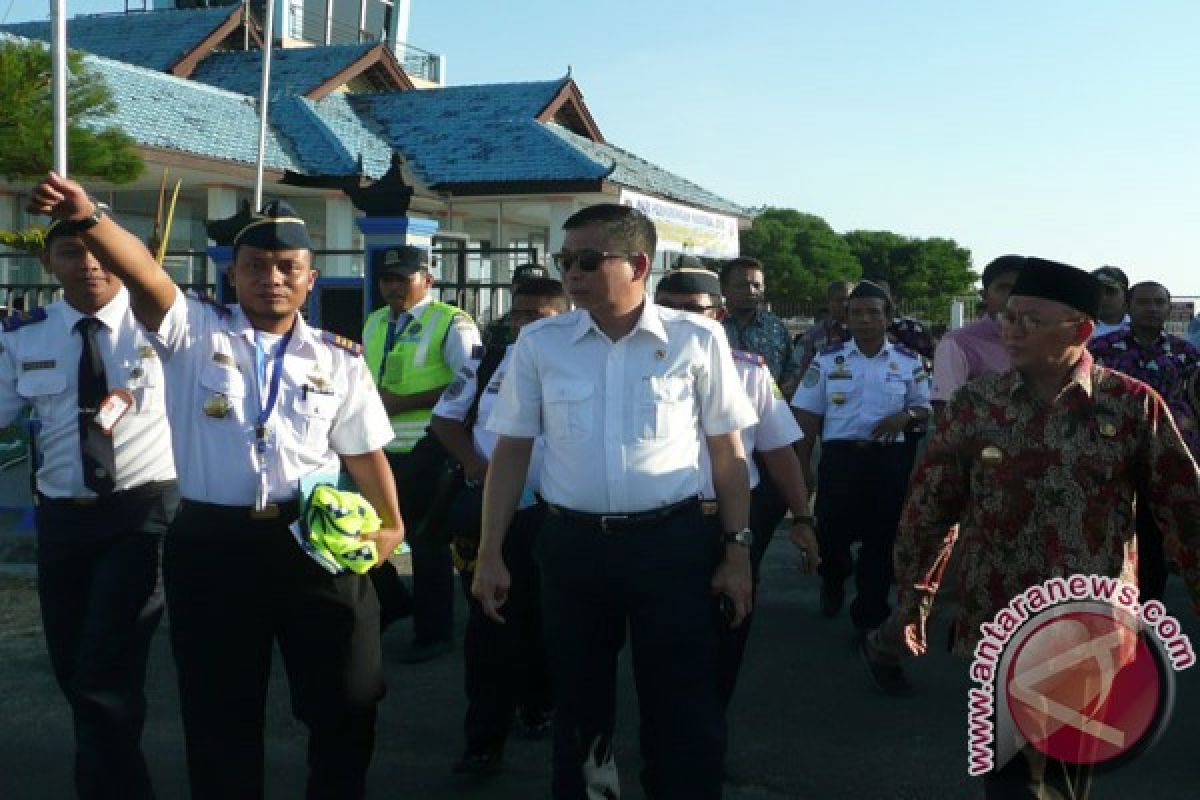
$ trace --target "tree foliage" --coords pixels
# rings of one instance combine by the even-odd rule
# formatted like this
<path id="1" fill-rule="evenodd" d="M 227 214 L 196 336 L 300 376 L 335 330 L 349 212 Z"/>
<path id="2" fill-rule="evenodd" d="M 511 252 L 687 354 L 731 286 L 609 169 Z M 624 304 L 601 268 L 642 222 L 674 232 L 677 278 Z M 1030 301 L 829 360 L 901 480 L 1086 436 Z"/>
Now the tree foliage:
<path id="1" fill-rule="evenodd" d="M 773 302 L 817 308 L 824 304 L 828 285 L 834 280 L 856 280 L 860 278 L 887 281 L 895 298 L 927 320 L 942 320 L 948 315 L 950 297 L 970 293 L 978 275 L 971 268 L 971 253 L 950 238 L 913 238 L 886 231 L 853 231 L 839 236 L 821 217 L 785 209 L 768 209 L 755 218 L 751 229 L 742 233 L 741 246 L 743 254 L 761 259 L 766 267 L 768 293 Z"/>
<path id="2" fill-rule="evenodd" d="M 53 167 L 52 59 L 49 49 L 44 44 L 3 41 L 0 45 L 0 174 L 10 181 L 40 177 Z M 111 92 L 101 76 L 88 69 L 79 53 L 68 53 L 68 170 L 74 176 L 97 178 L 118 184 L 131 182 L 143 171 L 144 165 L 130 137 L 114 127 L 100 128 L 104 118 L 117 110 Z"/>

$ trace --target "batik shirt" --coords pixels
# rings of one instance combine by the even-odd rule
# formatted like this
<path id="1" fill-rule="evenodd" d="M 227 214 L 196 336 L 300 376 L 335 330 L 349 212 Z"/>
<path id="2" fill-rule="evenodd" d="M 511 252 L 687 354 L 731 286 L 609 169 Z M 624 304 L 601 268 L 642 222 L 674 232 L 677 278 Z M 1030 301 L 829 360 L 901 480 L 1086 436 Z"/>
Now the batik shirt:
<path id="1" fill-rule="evenodd" d="M 830 346 L 847 341 L 851 338 L 848 327 L 842 322 L 834 320 L 826 320 L 815 325 L 804 334 L 798 346 L 801 352 L 800 361 L 800 372 L 804 372 L 818 353 Z"/>
<path id="2" fill-rule="evenodd" d="M 781 319 L 772 313 L 759 310 L 745 327 L 740 327 L 732 316 L 726 318 L 723 322 L 730 346 L 734 349 L 755 353 L 763 357 L 772 376 L 780 386 L 785 386 L 799 375 L 798 362 L 790 333 Z"/>
<path id="3" fill-rule="evenodd" d="M 901 625 L 927 619 L 946 564 L 955 545 L 962 550 L 959 592 L 963 604 L 955 624 L 955 652 L 967 656 L 980 638 L 980 627 L 1018 594 L 1049 579 L 1077 574 L 1117 577 L 1136 585 L 1137 563 L 1134 502 L 1147 503 L 1163 535 L 1169 557 L 1178 563 L 1195 605 L 1200 612 L 1200 476 L 1161 397 L 1140 381 L 1097 365 L 1084 353 L 1068 384 L 1050 405 L 1035 400 L 1015 370 L 983 377 L 964 386 L 953 396 L 911 483 L 894 550 Z"/>
<path id="4" fill-rule="evenodd" d="M 1196 412 L 1187 395 L 1188 381 L 1200 366 L 1200 350 L 1182 338 L 1164 333 L 1151 345 L 1144 345 L 1138 341 L 1131 330 L 1123 329 L 1092 340 L 1088 346 L 1096 362 L 1147 383 L 1163 397 L 1193 457 L 1200 458 L 1200 431 L 1197 426 Z"/>

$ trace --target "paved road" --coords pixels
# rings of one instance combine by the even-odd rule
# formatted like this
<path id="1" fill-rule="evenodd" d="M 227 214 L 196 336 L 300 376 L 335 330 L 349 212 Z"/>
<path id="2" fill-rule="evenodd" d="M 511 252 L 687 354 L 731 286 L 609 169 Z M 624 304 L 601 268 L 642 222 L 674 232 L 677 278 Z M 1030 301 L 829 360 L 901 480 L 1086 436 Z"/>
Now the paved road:
<path id="1" fill-rule="evenodd" d="M 725 796 L 731 800 L 780 800 L 784 798 L 957 798 L 981 796 L 978 783 L 966 775 L 965 725 L 966 663 L 941 652 L 926 657 L 910 670 L 918 695 L 902 701 L 879 696 L 869 687 L 852 646 L 848 620 L 824 621 L 816 612 L 816 583 L 796 572 L 790 543 L 780 537 L 768 552 L 760 612 L 731 719 L 730 779 Z M 457 778 L 447 769 L 461 748 L 462 656 L 414 667 L 389 665 L 389 694 L 382 707 L 378 750 L 371 777 L 372 797 L 420 800 L 515 799 L 547 798 L 549 745 L 515 740 L 509 748 L 506 773 L 486 783 Z M 19 589 L 0 592 L 0 649 L 0 797 L 4 800 L 59 800 L 70 797 L 70 720 L 53 684 L 30 609 L 31 592 Z M 1200 775 L 1194 742 L 1200 741 L 1200 667 L 1179 675 L 1177 709 L 1163 742 L 1136 764 L 1098 780 L 1095 798 L 1196 798 Z M 165 636 L 160 631 L 149 668 L 151 710 L 145 744 L 161 799 L 184 798 L 184 769 L 174 676 Z M 289 716 L 284 678 L 278 668 L 271 689 L 267 756 L 271 798 L 301 797 L 303 731 Z M 627 798 L 638 798 L 635 693 L 624 663 L 618 753 Z M 1192 641 L 1200 643 L 1200 629 L 1176 580 L 1169 589 L 1168 605 L 1182 617 Z M 402 626 L 385 637 L 389 651 L 398 651 L 407 632 Z M 0 579 L 12 586 L 14 578 L 0 571 Z"/>

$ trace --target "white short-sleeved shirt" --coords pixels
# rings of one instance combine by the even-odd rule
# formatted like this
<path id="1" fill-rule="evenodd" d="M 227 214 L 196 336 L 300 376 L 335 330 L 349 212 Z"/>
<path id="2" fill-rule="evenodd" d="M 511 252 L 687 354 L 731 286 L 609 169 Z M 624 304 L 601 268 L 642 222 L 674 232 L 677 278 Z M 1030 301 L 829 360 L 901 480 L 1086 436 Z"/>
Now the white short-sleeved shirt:
<path id="1" fill-rule="evenodd" d="M 522 330 L 487 428 L 495 433 L 517 437 L 545 436 L 545 456 L 541 479 L 543 497 L 550 503 L 589 513 L 632 513 L 659 508 L 702 493 L 699 435 L 723 435 L 752 425 L 757 419 L 735 372 L 727 341 L 719 324 L 692 314 L 661 308 L 647 298 L 634 330 L 614 343 L 597 327 L 589 313 L 580 309 L 533 323 Z"/>
<path id="2" fill-rule="evenodd" d="M 734 350 L 733 354 L 735 367 L 743 387 L 758 417 L 758 423 L 740 430 L 740 434 L 747 459 L 750 488 L 755 488 L 761 479 L 756 463 L 751 457 L 754 452 L 768 451 L 791 445 L 803 438 L 803 434 L 790 409 L 761 356 L 757 354 Z M 706 500 L 716 499 L 706 442 L 701 440 L 701 462 L 704 481 L 703 496 Z"/>
<path id="3" fill-rule="evenodd" d="M 855 340 L 826 348 L 813 359 L 793 397 L 791 406 L 823 417 L 822 441 L 849 440 L 869 440 L 871 432 L 882 419 L 908 408 L 931 408 L 929 375 L 919 356 L 902 345 L 887 343 L 870 359 L 860 351 Z"/>
<path id="4" fill-rule="evenodd" d="M 260 389 L 255 330 L 238 305 L 222 308 L 179 292 L 156 337 L 166 365 L 168 414 L 172 427 L 181 496 L 195 501 L 238 506 L 254 506 L 258 492 L 260 471 L 255 444 L 255 427 L 275 368 L 279 337 L 264 337 L 265 382 Z M 352 343 L 309 327 L 299 315 L 283 358 L 277 401 L 266 423 L 268 447 L 264 461 L 269 499 L 277 503 L 297 497 L 300 479 L 315 473 L 335 475 L 339 469 L 338 454 L 356 455 L 382 448 L 393 436 L 390 423 L 365 362 Z"/>
<path id="5" fill-rule="evenodd" d="M 37 490 L 48 497 L 90 497 L 96 494 L 84 486 L 78 422 L 78 369 L 84 341 L 74 326 L 84 315 L 62 300 L 46 306 L 25 323 L 10 323 L 14 330 L 0 334 L 0 428 L 11 423 L 23 407 L 32 407 L 38 419 L 36 444 L 43 461 L 36 475 Z M 114 488 L 122 491 L 149 482 L 175 479 L 175 472 L 169 447 L 162 446 L 169 436 L 163 390 L 164 380 L 162 363 L 148 335 L 131 314 L 127 289 L 121 289 L 116 296 L 93 316 L 102 321 L 95 338 L 102 357 L 109 389 L 126 388 L 134 398 L 134 404 L 116 424 L 112 434 L 115 465 Z"/>
<path id="6" fill-rule="evenodd" d="M 477 454 L 490 461 L 497 442 L 497 435 L 486 427 L 513 354 L 513 346 L 509 345 L 481 395 L 472 434 L 473 441 Z M 461 422 L 465 419 L 477 390 L 477 378 L 482 355 L 470 360 L 459 372 L 455 379 L 445 390 L 432 412 L 436 416 Z M 544 440 L 539 436 L 534 440 L 523 498 L 540 491 L 539 481 L 544 453 Z"/>
<path id="7" fill-rule="evenodd" d="M 470 359 L 475 347 L 481 344 L 482 340 L 478 329 L 465 312 L 459 312 L 447 330 L 442 347 L 443 360 L 451 372 L 457 374 Z M 407 311 L 414 318 L 419 317 L 432 298 L 427 296 Z M 388 320 L 396 319 L 395 312 L 389 312 Z"/>

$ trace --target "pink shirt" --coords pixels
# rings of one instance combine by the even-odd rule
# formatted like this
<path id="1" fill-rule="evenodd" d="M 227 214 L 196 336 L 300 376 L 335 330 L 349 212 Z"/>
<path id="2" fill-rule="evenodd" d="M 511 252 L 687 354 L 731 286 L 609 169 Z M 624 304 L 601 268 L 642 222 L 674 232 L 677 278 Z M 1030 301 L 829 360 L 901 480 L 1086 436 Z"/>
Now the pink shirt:
<path id="1" fill-rule="evenodd" d="M 987 316 L 945 335 L 936 348 L 934 359 L 932 397 L 934 401 L 947 402 L 956 390 L 966 383 L 986 374 L 1003 372 L 1010 368 L 1010 357 L 1001 342 L 999 321 L 994 318 Z"/>

